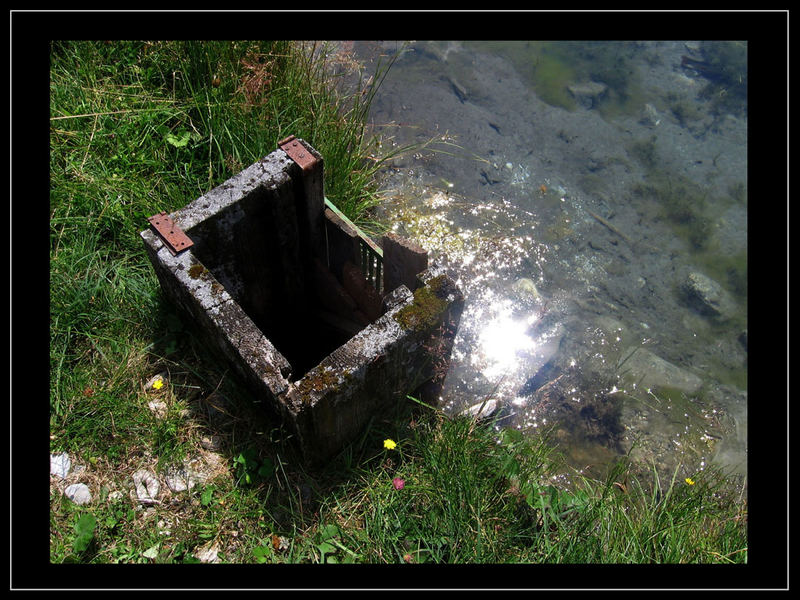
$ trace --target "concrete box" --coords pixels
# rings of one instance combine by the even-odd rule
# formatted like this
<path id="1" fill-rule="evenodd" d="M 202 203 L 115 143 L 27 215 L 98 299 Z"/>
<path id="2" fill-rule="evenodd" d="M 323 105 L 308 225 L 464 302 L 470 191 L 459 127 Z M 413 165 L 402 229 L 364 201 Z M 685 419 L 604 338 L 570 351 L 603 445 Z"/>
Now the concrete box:
<path id="1" fill-rule="evenodd" d="M 446 369 L 463 306 L 463 296 L 453 280 L 437 265 L 415 272 L 427 264 L 427 254 L 422 260 L 419 248 L 392 235 L 384 241 L 393 248 L 385 266 L 381 250 L 323 198 L 323 158 L 303 140 L 293 141 L 314 158 L 312 164 L 298 162 L 283 146 L 168 217 L 192 240 L 190 248 L 173 251 L 154 227 L 140 232 L 144 245 L 166 297 L 174 303 L 208 345 L 219 352 L 258 396 L 272 404 L 292 428 L 307 463 L 321 464 L 363 432 L 368 422 L 424 383 L 442 376 Z M 385 289 L 382 274 L 391 273 L 393 289 Z"/>

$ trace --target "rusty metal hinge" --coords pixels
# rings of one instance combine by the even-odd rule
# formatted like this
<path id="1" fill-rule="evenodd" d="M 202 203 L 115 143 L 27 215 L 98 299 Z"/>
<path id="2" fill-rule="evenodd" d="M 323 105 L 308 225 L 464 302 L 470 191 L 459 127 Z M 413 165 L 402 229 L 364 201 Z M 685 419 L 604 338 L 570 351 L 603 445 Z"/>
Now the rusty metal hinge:
<path id="1" fill-rule="evenodd" d="M 182 251 L 187 249 L 193 245 L 193 241 L 178 227 L 165 211 L 159 213 L 148 218 L 152 228 L 157 232 L 170 252 L 175 255 Z"/>
<path id="2" fill-rule="evenodd" d="M 284 151 L 293 161 L 299 165 L 304 172 L 309 170 L 316 164 L 317 158 L 293 135 L 290 136 L 279 142 L 278 147 Z"/>

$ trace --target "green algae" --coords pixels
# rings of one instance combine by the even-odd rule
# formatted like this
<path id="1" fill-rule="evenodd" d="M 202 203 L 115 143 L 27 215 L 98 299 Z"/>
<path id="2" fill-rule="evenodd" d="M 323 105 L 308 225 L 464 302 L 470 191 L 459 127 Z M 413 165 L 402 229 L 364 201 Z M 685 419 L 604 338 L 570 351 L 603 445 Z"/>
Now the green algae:
<path id="1" fill-rule="evenodd" d="M 707 251 L 696 256 L 696 264 L 712 279 L 719 282 L 738 299 L 742 301 L 747 301 L 748 259 L 747 250 L 743 250 L 735 254 L 727 255 L 719 252 L 712 248 Z"/>
<path id="2" fill-rule="evenodd" d="M 527 41 L 523 42 L 495 41 L 477 41 L 469 43 L 473 48 L 506 57 L 540 98 L 549 105 L 572 111 L 577 108 L 577 102 L 568 90 L 568 86 L 583 81 L 602 82 L 608 86 L 607 94 L 597 108 L 604 119 L 611 119 L 621 115 L 634 115 L 647 99 L 631 62 L 645 49 L 639 42 L 559 41 Z"/>
<path id="3" fill-rule="evenodd" d="M 708 82 L 698 95 L 711 102 L 713 112 L 720 115 L 728 112 L 738 116 L 746 116 L 747 112 L 748 83 L 748 50 L 746 41 L 715 41 L 702 42 L 702 50 L 706 60 L 704 74 Z"/>
<path id="4" fill-rule="evenodd" d="M 711 203 L 707 191 L 686 177 L 670 173 L 662 169 L 648 169 L 645 183 L 635 184 L 632 191 L 635 195 L 652 199 L 660 206 L 662 216 L 668 222 L 676 234 L 687 240 L 693 253 L 705 250 L 711 234 L 712 222 L 705 213 Z"/>

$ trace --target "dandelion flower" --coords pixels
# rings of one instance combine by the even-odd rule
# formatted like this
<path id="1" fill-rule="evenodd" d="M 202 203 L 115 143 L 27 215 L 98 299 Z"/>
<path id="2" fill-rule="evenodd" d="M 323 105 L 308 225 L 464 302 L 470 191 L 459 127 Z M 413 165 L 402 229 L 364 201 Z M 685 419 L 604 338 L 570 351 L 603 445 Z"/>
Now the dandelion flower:
<path id="1" fill-rule="evenodd" d="M 686 483 L 691 486 L 694 485 L 695 485 L 695 481 L 692 479 L 687 477 L 685 480 Z"/>
<path id="2" fill-rule="evenodd" d="M 396 445 L 396 441 L 395 443 L 392 439 L 385 439 L 383 444 L 385 449 L 391 450 L 395 449 Z"/>
<path id="3" fill-rule="evenodd" d="M 160 378 L 153 382 L 152 387 L 154 389 L 159 390 L 164 384 L 163 379 Z"/>

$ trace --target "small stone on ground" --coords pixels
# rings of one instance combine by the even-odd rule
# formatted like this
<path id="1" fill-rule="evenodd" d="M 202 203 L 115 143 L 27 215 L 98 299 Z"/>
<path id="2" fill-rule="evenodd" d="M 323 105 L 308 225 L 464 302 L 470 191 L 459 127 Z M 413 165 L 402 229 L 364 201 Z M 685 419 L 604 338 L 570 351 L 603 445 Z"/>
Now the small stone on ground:
<path id="1" fill-rule="evenodd" d="M 83 505 L 88 504 L 91 500 L 91 494 L 88 487 L 84 483 L 79 483 L 68 486 L 64 491 L 64 495 L 77 505 Z"/>

